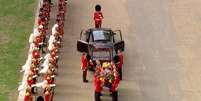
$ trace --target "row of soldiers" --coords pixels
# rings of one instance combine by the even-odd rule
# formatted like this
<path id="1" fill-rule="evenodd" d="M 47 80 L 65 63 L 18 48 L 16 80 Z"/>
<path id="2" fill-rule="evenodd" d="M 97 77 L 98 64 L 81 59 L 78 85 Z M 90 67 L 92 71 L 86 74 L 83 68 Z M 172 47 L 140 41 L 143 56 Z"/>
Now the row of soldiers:
<path id="1" fill-rule="evenodd" d="M 29 39 L 30 44 L 29 55 L 28 53 L 28 58 L 25 64 L 22 68 L 21 72 L 24 72 L 23 83 L 19 86 L 18 90 L 21 91 L 25 91 L 24 94 L 24 101 L 33 101 L 34 94 L 37 94 L 37 88 L 39 87 L 43 89 L 43 93 L 42 96 L 38 97 L 38 101 L 52 101 L 53 99 L 55 83 L 55 77 L 57 73 L 58 65 L 57 66 L 58 58 L 58 50 L 60 47 L 64 32 L 64 21 L 66 10 L 66 5 L 65 0 L 58 0 L 58 10 L 57 14 L 56 23 L 52 28 L 52 32 L 51 35 L 47 35 L 50 17 L 51 5 L 48 0 L 43 0 L 43 4 L 41 8 L 40 8 L 37 26 L 34 30 Z M 47 53 L 45 56 L 41 53 Z"/>

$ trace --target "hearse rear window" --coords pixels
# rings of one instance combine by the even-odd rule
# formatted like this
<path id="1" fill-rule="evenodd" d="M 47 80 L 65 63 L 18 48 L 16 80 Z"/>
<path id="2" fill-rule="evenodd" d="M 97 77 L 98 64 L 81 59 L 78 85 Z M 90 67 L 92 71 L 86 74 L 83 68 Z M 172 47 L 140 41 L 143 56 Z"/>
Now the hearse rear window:
<path id="1" fill-rule="evenodd" d="M 97 30 L 99 31 L 93 31 L 94 42 L 95 41 L 110 41 L 111 40 L 111 36 L 109 31 Z"/>

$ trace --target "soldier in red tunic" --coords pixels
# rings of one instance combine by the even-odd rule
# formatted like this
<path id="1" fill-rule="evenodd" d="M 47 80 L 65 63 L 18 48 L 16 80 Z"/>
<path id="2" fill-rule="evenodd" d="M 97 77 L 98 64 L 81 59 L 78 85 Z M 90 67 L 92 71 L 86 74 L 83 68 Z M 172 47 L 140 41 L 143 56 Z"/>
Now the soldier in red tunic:
<path id="1" fill-rule="evenodd" d="M 39 66 L 40 62 L 40 60 L 35 58 L 32 58 L 32 63 L 30 63 L 36 66 L 36 67 Z"/>
<path id="2" fill-rule="evenodd" d="M 99 76 L 98 76 L 94 78 L 95 80 L 94 79 L 95 87 L 95 101 L 101 101 L 100 96 L 101 96 L 102 84 L 102 83 Z"/>
<path id="3" fill-rule="evenodd" d="M 112 83 L 112 86 L 111 90 L 112 94 L 111 93 L 112 97 L 112 101 L 118 101 L 118 93 L 117 88 L 120 82 L 120 81 L 119 77 L 118 72 L 114 72 L 114 79 Z"/>
<path id="4" fill-rule="evenodd" d="M 38 49 L 34 49 L 32 52 L 32 57 L 36 59 L 39 59 L 40 57 L 40 53 Z"/>
<path id="5" fill-rule="evenodd" d="M 50 74 L 47 74 L 45 77 L 45 81 L 46 79 L 48 84 L 53 84 L 54 82 L 54 81 Z"/>
<path id="6" fill-rule="evenodd" d="M 94 20 L 95 24 L 95 28 L 101 28 L 102 23 L 103 15 L 101 11 L 101 6 L 100 5 L 96 5 L 95 7 Z"/>
<path id="7" fill-rule="evenodd" d="M 52 101 L 51 96 L 52 96 L 51 91 L 51 87 L 50 86 L 46 86 L 44 90 L 45 101 Z"/>
<path id="8" fill-rule="evenodd" d="M 28 87 L 32 88 L 31 89 L 31 91 L 34 95 L 35 93 L 35 88 L 31 86 L 36 83 L 35 81 L 37 80 L 34 80 L 35 76 L 34 78 L 32 71 L 31 74 L 28 75 L 27 80 Z"/>
<path id="9" fill-rule="evenodd" d="M 45 17 L 43 13 L 43 8 L 40 8 L 38 20 L 38 25 L 45 25 L 45 20 L 46 22 Z"/>
<path id="10" fill-rule="evenodd" d="M 63 39 L 64 31 L 64 25 L 63 21 L 58 21 L 58 25 L 59 25 L 58 29 L 59 35 L 59 41 L 61 41 L 62 37 Z"/>
<path id="11" fill-rule="evenodd" d="M 122 73 L 123 59 L 123 55 L 121 50 L 118 50 L 118 54 L 117 54 L 119 58 L 119 63 L 117 64 L 119 75 L 121 81 L 122 79 Z"/>
<path id="12" fill-rule="evenodd" d="M 88 64 L 86 56 L 88 54 L 84 53 L 83 52 L 81 59 L 82 65 L 81 63 L 81 68 L 83 72 L 83 82 L 85 82 L 85 83 L 89 81 L 86 79 L 87 74 Z"/>
<path id="13" fill-rule="evenodd" d="M 47 72 L 52 75 L 56 75 L 57 71 L 57 68 L 53 66 L 53 65 L 49 63 L 48 66 L 49 67 Z"/>
<path id="14" fill-rule="evenodd" d="M 27 78 L 27 83 L 29 87 L 32 87 L 33 82 L 34 83 L 32 75 L 33 74 L 29 74 Z"/>
<path id="15" fill-rule="evenodd" d="M 55 51 L 51 51 L 50 54 L 50 55 L 53 60 L 53 62 L 54 60 L 56 64 L 58 61 L 58 57 L 56 52 Z"/>
<path id="16" fill-rule="evenodd" d="M 26 90 L 24 98 L 24 101 L 33 101 L 33 97 L 31 92 L 31 88 L 28 87 Z"/>
<path id="17" fill-rule="evenodd" d="M 116 91 L 116 87 L 117 88 L 120 81 L 119 76 L 117 72 L 115 72 L 114 75 L 114 79 L 112 83 L 112 87 L 111 91 L 114 92 Z"/>
<path id="18" fill-rule="evenodd" d="M 39 69 L 35 64 L 31 64 L 31 65 L 30 69 L 33 74 L 34 75 L 38 75 L 38 71 Z"/>
<path id="19" fill-rule="evenodd" d="M 36 65 L 32 64 L 31 64 L 30 68 L 32 77 L 35 85 L 35 83 L 36 83 L 39 69 Z"/>

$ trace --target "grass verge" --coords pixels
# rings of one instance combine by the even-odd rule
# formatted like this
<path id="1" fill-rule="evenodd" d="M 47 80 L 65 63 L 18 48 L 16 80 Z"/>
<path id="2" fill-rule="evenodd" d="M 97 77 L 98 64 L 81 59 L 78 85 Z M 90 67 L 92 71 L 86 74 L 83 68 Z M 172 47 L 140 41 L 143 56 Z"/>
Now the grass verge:
<path id="1" fill-rule="evenodd" d="M 17 96 L 18 92 L 17 93 L 16 89 L 18 86 L 18 82 L 21 80 L 19 71 L 22 65 L 24 64 L 27 57 L 27 53 L 28 51 L 27 47 L 28 41 L 29 36 L 32 31 L 34 22 L 36 7 L 37 9 L 37 0 L 0 0 L 0 101 L 16 101 Z"/>

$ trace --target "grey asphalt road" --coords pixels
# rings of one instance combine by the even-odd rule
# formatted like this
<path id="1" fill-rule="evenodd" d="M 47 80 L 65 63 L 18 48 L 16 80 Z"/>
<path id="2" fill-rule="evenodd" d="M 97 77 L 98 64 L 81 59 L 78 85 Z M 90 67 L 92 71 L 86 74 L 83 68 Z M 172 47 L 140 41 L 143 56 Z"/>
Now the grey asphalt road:
<path id="1" fill-rule="evenodd" d="M 76 52 L 76 40 L 79 39 L 79 34 L 82 29 L 86 29 L 93 26 L 93 13 L 95 4 L 100 3 L 103 7 L 104 20 L 102 25 L 105 27 L 110 27 L 114 29 L 121 29 L 123 33 L 123 37 L 126 43 L 126 50 L 124 53 L 125 61 L 123 70 L 124 76 L 119 88 L 119 101 L 201 101 L 201 47 L 201 23 L 201 12 L 200 10 L 201 0 L 74 0 L 69 1 L 65 27 L 65 37 L 63 41 L 63 45 L 61 51 L 59 70 L 59 74 L 56 80 L 57 86 L 54 101 L 94 101 L 93 96 L 93 80 L 92 73 L 88 72 L 88 78 L 90 82 L 86 84 L 82 83 L 82 73 L 80 67 L 80 53 Z M 105 97 L 102 101 L 111 101 L 110 97 Z"/>

